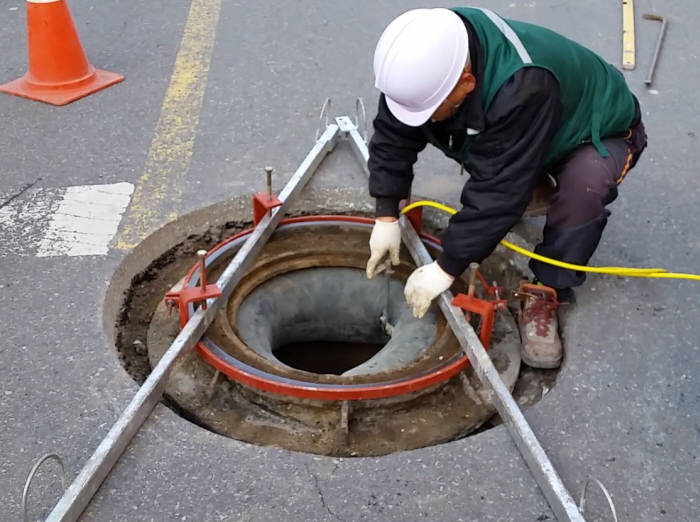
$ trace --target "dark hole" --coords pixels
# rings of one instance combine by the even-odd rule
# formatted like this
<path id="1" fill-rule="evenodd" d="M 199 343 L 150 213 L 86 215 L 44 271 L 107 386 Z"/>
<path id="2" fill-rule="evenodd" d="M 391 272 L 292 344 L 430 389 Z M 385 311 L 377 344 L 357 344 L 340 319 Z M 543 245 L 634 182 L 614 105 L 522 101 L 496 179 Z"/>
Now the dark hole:
<path id="1" fill-rule="evenodd" d="M 308 372 L 320 374 L 332 374 L 339 375 L 367 361 L 382 349 L 385 344 L 366 343 L 358 342 L 317 341 L 313 342 L 301 342 L 285 344 L 276 348 L 273 353 L 283 363 L 291 367 Z"/>

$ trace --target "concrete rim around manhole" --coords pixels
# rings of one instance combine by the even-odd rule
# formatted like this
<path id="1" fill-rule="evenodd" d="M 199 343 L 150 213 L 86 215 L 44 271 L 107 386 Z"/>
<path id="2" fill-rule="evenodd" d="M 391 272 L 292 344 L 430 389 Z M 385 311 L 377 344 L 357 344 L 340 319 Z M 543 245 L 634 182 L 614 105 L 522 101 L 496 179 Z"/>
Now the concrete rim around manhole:
<path id="1" fill-rule="evenodd" d="M 257 444 L 281 446 L 294 450 L 333 455 L 377 455 L 439 443 L 460 438 L 484 424 L 494 413 L 473 371 L 468 368 L 447 379 L 389 398 L 361 398 L 357 400 L 323 400 L 284 395 L 225 378 L 214 380 L 215 370 L 196 353 L 190 353 L 172 374 L 166 389 L 166 395 L 172 407 L 186 418 L 220 434 Z M 461 353 L 441 314 L 433 312 L 431 342 L 414 348 L 414 357 L 377 366 L 374 371 L 360 371 L 343 375 L 316 374 L 286 365 L 261 349 L 251 349 L 244 340 L 252 332 L 239 327 L 237 317 L 248 301 L 278 277 L 303 277 L 315 269 L 347 270 L 346 275 L 364 269 L 370 227 L 317 224 L 276 232 L 208 331 L 206 342 L 213 342 L 238 361 L 284 380 L 296 380 L 320 386 L 365 386 L 412 376 L 436 362 L 458 357 Z M 142 291 L 148 279 L 175 283 L 174 275 L 185 273 L 184 258 L 193 266 L 191 252 L 202 244 L 201 238 L 192 237 L 179 244 L 178 250 L 191 253 L 181 259 L 171 250 L 157 257 L 151 268 L 135 279 L 130 298 L 123 303 L 121 332 L 116 344 L 131 343 L 155 363 L 179 331 L 176 315 L 168 317 L 161 299 L 151 312 L 146 338 L 131 339 L 128 326 L 135 295 Z M 519 341 L 516 324 L 509 312 L 498 316 L 491 357 L 511 390 L 515 386 L 520 366 L 518 351 Z M 483 265 L 490 281 L 504 267 L 511 278 L 519 278 L 521 274 L 513 274 L 506 260 L 493 256 Z M 399 289 L 414 266 L 405 252 L 392 284 Z M 319 236 L 321 228 L 329 233 L 312 248 L 299 249 L 298 245 L 310 245 L 309 234 Z M 376 303 L 365 303 L 372 314 L 376 315 Z M 211 282 L 222 267 L 212 266 Z M 209 237 L 206 246 L 211 247 L 217 238 Z M 161 277 L 157 266 L 169 273 Z M 361 279 L 351 284 L 362 287 Z M 330 279 L 326 278 L 321 286 L 327 285 Z"/>

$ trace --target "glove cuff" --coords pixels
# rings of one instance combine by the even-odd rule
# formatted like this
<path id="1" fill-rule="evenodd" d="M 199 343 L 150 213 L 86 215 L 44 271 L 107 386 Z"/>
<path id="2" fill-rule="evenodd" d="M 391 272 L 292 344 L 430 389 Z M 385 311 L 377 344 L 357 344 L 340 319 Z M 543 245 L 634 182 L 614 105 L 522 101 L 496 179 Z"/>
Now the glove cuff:
<path id="1" fill-rule="evenodd" d="M 429 265 L 431 271 L 436 279 L 436 282 L 439 282 L 440 286 L 446 288 L 450 287 L 454 281 L 455 277 L 443 270 L 437 261 L 435 261 Z"/>
<path id="2" fill-rule="evenodd" d="M 438 265 L 448 274 L 456 278 L 460 276 L 466 269 L 469 263 L 463 259 L 452 257 L 444 251 L 438 256 L 437 261 Z"/>
<path id="3" fill-rule="evenodd" d="M 398 220 L 390 222 L 377 220 L 376 219 L 373 232 L 375 230 L 380 233 L 383 232 L 392 232 L 399 229 L 399 225 Z"/>

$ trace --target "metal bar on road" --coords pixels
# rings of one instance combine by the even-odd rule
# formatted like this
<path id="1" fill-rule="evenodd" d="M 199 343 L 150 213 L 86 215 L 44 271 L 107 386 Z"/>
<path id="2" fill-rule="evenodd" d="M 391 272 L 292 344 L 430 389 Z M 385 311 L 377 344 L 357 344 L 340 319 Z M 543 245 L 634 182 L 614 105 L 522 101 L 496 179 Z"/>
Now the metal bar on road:
<path id="1" fill-rule="evenodd" d="M 276 228 L 296 196 L 301 192 L 323 159 L 335 147 L 340 132 L 336 125 L 329 125 L 296 171 L 279 196 L 283 204 L 264 217 L 238 252 L 218 280 L 223 295 L 212 302 L 205 311 L 202 307 L 193 315 L 165 353 L 139 390 L 47 518 L 47 522 L 64 522 L 77 520 L 147 417 L 161 398 L 169 373 L 180 358 L 195 346 Z"/>
<path id="2" fill-rule="evenodd" d="M 509 391 L 504 384 L 480 340 L 460 309 L 452 305 L 453 296 L 449 289 L 438 297 L 439 306 L 481 382 L 491 394 L 493 403 L 504 422 L 512 438 L 558 520 L 565 522 L 586 522 L 570 495 Z M 399 222 L 402 234 L 402 238 L 417 266 L 420 266 L 434 262 L 413 226 L 405 216 L 401 216 Z M 365 142 L 356 130 L 346 129 L 366 172 L 369 153 Z"/>
<path id="3" fill-rule="evenodd" d="M 438 296 L 438 304 L 480 380 L 491 393 L 492 401 L 509 431 L 511 436 L 558 520 L 563 521 L 584 521 L 581 514 L 516 403 L 497 371 L 475 332 L 460 309 L 452 305 L 453 295 L 449 290 Z M 433 260 L 409 220 L 402 215 L 400 222 L 403 240 L 414 260 L 418 266 L 431 263 Z"/>
<path id="4" fill-rule="evenodd" d="M 661 22 L 661 28 L 658 36 L 648 74 L 644 82 L 647 87 L 652 85 L 657 62 L 666 31 L 667 25 L 667 18 L 656 14 L 645 13 L 642 18 L 649 20 L 655 20 Z"/>
<path id="5" fill-rule="evenodd" d="M 367 165 L 368 155 L 368 150 L 365 140 L 360 133 L 355 123 L 347 116 L 337 117 L 336 120 L 337 124 L 342 132 L 349 138 L 353 145 L 352 149 L 359 160 L 365 174 L 369 176 L 369 170 Z"/>

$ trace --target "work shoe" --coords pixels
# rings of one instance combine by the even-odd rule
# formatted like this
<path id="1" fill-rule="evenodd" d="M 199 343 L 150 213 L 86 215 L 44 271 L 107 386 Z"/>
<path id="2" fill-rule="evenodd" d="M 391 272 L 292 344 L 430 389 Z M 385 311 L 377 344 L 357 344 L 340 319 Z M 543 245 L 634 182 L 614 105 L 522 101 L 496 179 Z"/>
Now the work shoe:
<path id="1" fill-rule="evenodd" d="M 558 324 L 556 310 L 559 306 L 556 290 L 550 287 L 522 282 L 518 294 L 522 301 L 519 314 L 519 323 L 521 338 L 521 358 L 524 363 L 534 368 L 556 368 L 560 366 L 563 353 L 562 345 L 558 333 Z"/>

